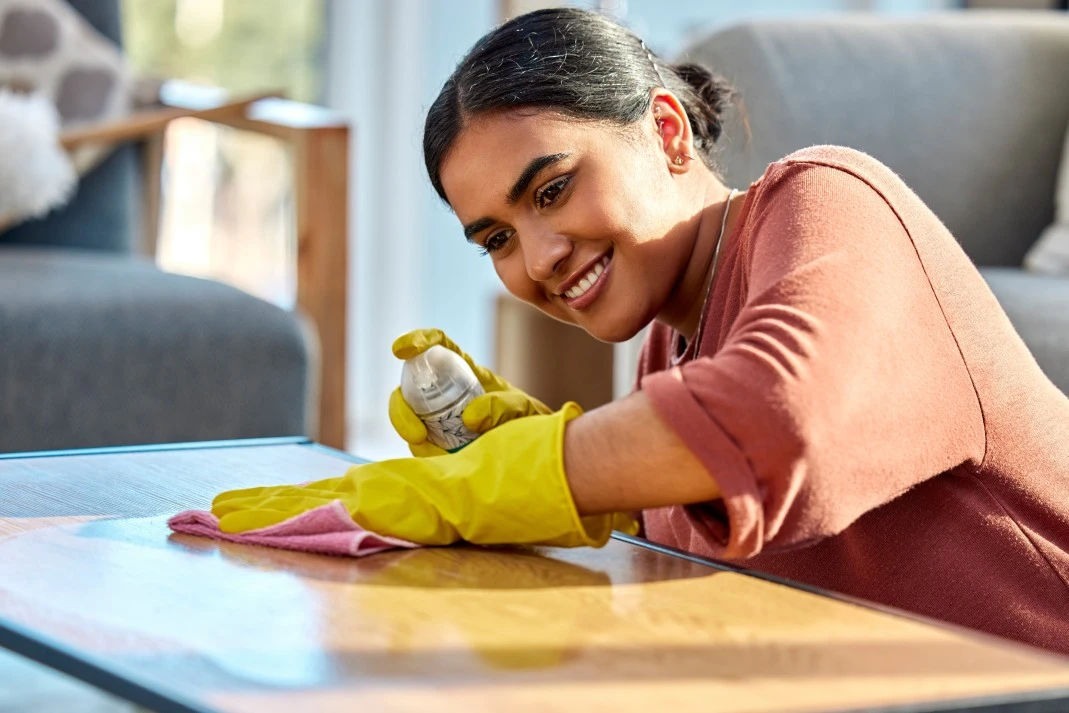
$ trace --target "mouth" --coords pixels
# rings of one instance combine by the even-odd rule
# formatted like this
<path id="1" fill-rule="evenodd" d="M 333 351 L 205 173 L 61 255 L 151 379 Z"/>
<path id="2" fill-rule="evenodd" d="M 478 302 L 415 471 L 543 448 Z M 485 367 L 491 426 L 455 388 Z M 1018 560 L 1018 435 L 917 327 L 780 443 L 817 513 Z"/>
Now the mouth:
<path id="1" fill-rule="evenodd" d="M 604 290 L 611 272 L 613 252 L 610 250 L 588 266 L 582 274 L 570 281 L 572 286 L 562 292 L 560 296 L 567 306 L 574 310 L 583 310 L 590 306 Z"/>

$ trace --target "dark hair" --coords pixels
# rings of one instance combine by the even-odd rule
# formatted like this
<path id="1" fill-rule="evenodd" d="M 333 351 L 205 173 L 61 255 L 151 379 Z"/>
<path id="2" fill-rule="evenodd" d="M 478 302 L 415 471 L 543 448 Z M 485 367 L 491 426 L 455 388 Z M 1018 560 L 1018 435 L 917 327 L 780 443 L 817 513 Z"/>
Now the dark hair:
<path id="1" fill-rule="evenodd" d="M 571 116 L 626 125 L 638 121 L 650 107 L 652 88 L 661 86 L 676 94 L 688 115 L 696 151 L 711 166 L 713 148 L 722 131 L 722 111 L 735 94 L 726 81 L 697 64 L 667 64 L 646 47 L 645 43 L 624 27 L 598 13 L 572 8 L 555 8 L 532 12 L 512 19 L 481 38 L 458 65 L 427 112 L 423 138 L 424 158 L 430 179 L 441 199 L 446 200 L 440 177 L 441 164 L 467 119 L 490 111 L 525 107 L 550 109 Z"/>

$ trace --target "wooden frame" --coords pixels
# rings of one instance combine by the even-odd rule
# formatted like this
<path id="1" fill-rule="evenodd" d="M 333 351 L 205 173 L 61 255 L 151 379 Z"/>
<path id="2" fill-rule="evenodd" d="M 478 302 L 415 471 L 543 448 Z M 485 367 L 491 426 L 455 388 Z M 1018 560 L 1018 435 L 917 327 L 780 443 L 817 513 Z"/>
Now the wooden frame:
<path id="1" fill-rule="evenodd" d="M 190 117 L 278 138 L 293 148 L 297 243 L 297 310 L 308 317 L 317 330 L 319 342 L 316 407 L 309 435 L 326 445 L 344 450 L 346 435 L 346 346 L 347 324 L 349 125 L 339 114 L 323 108 L 266 95 L 234 99 L 223 97 L 215 89 L 206 97 L 204 91 L 172 83 L 161 92 L 166 104 L 116 122 L 81 128 L 64 134 L 60 143 L 69 150 L 100 143 L 135 140 L 147 142 L 144 196 L 144 244 L 146 252 L 154 255 L 159 221 L 160 169 L 163 157 L 162 136 L 169 122 L 177 118 Z"/>

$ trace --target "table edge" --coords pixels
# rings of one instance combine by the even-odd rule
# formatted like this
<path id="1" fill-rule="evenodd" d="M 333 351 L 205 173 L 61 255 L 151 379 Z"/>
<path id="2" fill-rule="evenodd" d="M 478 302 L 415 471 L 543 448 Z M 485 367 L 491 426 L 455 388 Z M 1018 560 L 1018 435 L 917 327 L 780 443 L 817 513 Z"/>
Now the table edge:
<path id="1" fill-rule="evenodd" d="M 159 713 L 221 713 L 215 709 L 205 707 L 188 699 L 165 685 L 144 682 L 140 676 L 125 670 L 120 666 L 102 662 L 94 656 L 14 623 L 0 616 L 0 646 L 22 657 L 66 675 L 109 695 Z"/>
<path id="2" fill-rule="evenodd" d="M 0 453 L 0 460 L 15 460 L 73 456 L 100 455 L 181 450 L 288 445 L 312 445 L 327 449 L 304 436 L 289 436 L 287 437 L 276 437 L 169 443 L 53 450 Z M 343 454 L 342 450 L 335 453 Z"/>
<path id="3" fill-rule="evenodd" d="M 757 570 L 749 569 L 619 532 L 613 532 L 611 538 L 628 544 L 723 571 L 747 576 L 888 615 L 955 632 L 971 638 L 992 643 L 1001 647 L 1015 648 L 1028 655 L 1049 658 L 1069 666 L 1069 658 L 1022 642 L 1004 638 L 880 603 L 855 597 Z M 1030 713 L 1063 712 L 1069 710 L 1069 687 L 1063 687 L 1008 694 L 995 694 L 984 696 L 954 699 L 938 702 L 898 705 L 887 707 L 852 709 L 839 713 L 851 713 L 858 711 L 881 713 L 941 713 L 951 711 L 967 711 L 971 713 L 1000 713 L 1004 711 L 1026 711 Z M 1021 710 L 1018 705 L 1029 706 Z"/>

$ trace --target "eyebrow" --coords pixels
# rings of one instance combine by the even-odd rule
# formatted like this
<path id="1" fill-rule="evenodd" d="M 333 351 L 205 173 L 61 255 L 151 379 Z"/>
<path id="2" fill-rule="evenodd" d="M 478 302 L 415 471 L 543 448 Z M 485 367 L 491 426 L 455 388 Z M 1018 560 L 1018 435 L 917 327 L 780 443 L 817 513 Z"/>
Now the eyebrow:
<path id="1" fill-rule="evenodd" d="M 516 204 L 537 175 L 546 168 L 569 157 L 570 153 L 559 153 L 537 157 L 529 162 L 519 177 L 510 189 L 507 195 L 507 202 L 511 205 Z M 492 219 L 484 217 L 467 224 L 464 228 L 464 236 L 470 242 L 473 236 L 489 227 L 496 221 Z"/>

